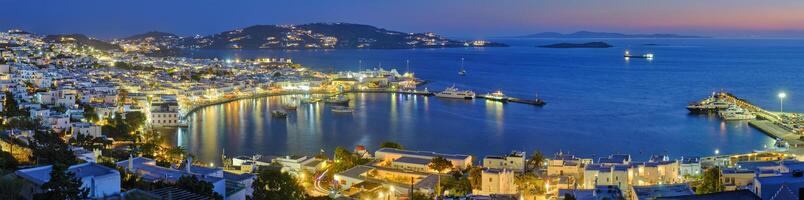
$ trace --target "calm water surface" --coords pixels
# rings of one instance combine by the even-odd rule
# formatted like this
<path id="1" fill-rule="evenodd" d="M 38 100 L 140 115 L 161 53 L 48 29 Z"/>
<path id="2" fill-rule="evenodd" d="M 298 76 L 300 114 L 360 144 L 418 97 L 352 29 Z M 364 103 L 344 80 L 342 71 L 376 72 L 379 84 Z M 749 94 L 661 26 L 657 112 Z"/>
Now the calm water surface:
<path id="1" fill-rule="evenodd" d="M 265 155 L 314 154 L 322 149 L 330 153 L 337 146 L 352 147 L 363 144 L 373 150 L 385 140 L 395 141 L 411 149 L 476 155 L 503 154 L 512 150 L 540 150 L 547 153 L 567 151 L 582 155 L 602 155 L 614 153 L 630 153 L 637 159 L 645 159 L 652 154 L 668 154 L 672 156 L 709 155 L 718 150 L 722 153 L 737 153 L 760 149 L 774 141 L 743 122 L 721 122 L 717 117 L 688 115 L 684 107 L 688 102 L 704 98 L 713 91 L 724 89 L 774 111 L 780 107 L 776 92 L 786 91 L 785 110 L 802 112 L 804 107 L 799 101 L 804 95 L 804 40 L 738 39 L 630 39 L 606 41 L 616 46 L 608 49 L 545 49 L 532 46 L 561 42 L 588 42 L 597 40 L 507 40 L 513 47 L 501 48 L 387 50 L 273 51 L 226 51 L 212 50 L 194 51 L 195 56 L 227 58 L 290 57 L 296 62 L 320 70 L 358 70 L 358 60 L 363 60 L 363 68 L 381 66 L 406 71 L 405 60 L 410 60 L 410 69 L 420 77 L 432 81 L 427 87 L 435 91 L 451 85 L 484 93 L 501 88 L 509 96 L 545 99 L 548 103 L 545 107 L 489 102 L 482 100 L 452 100 L 409 95 L 371 94 L 352 94 L 355 112 L 350 114 L 333 113 L 323 104 L 301 106 L 286 119 L 270 118 L 270 111 L 293 99 L 289 97 L 270 97 L 244 100 L 207 107 L 191 115 L 189 127 L 169 136 L 173 144 L 186 147 L 205 161 L 218 162 L 224 148 L 228 156 L 259 154 Z M 626 48 L 635 53 L 652 52 L 657 55 L 654 60 L 635 59 L 625 60 L 621 55 Z M 466 59 L 467 77 L 456 76 L 462 57 Z"/>

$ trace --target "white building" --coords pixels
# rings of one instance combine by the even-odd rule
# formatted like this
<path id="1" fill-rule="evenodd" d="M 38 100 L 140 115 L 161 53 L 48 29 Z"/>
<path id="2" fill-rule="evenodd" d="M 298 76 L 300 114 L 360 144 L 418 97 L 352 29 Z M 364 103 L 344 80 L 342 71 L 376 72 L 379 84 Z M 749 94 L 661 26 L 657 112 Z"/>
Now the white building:
<path id="1" fill-rule="evenodd" d="M 524 172 L 526 163 L 526 152 L 514 151 L 509 154 L 504 156 L 486 156 L 483 161 L 483 167 L 491 169 L 502 169 L 511 170 L 517 172 Z"/>
<path id="2" fill-rule="evenodd" d="M 110 168 L 94 163 L 89 162 L 70 166 L 67 171 L 74 173 L 76 177 L 80 179 L 82 183 L 82 188 L 89 188 L 89 198 L 101 198 L 114 195 L 120 193 L 120 183 L 121 181 L 119 172 L 115 169 Z M 16 171 L 15 174 L 26 182 L 19 194 L 26 199 L 33 199 L 33 195 L 43 192 L 41 186 L 50 180 L 50 173 L 52 169 L 52 165 L 26 169 Z"/>
<path id="3" fill-rule="evenodd" d="M 89 136 L 96 137 L 101 137 L 101 127 L 90 123 L 80 122 L 76 123 L 73 123 L 71 127 L 71 133 L 73 138 L 75 138 L 79 135 Z"/>
<path id="4" fill-rule="evenodd" d="M 177 103 L 173 102 L 168 102 L 166 103 L 155 103 L 151 105 L 150 116 L 150 122 L 152 126 L 157 127 L 172 127 L 179 126 L 180 124 L 179 107 Z"/>
<path id="5" fill-rule="evenodd" d="M 375 151 L 375 158 L 388 162 L 398 159 L 402 157 L 407 157 L 423 159 L 431 160 L 436 157 L 441 157 L 451 162 L 454 168 L 464 170 L 462 169 L 466 169 L 472 165 L 472 156 L 468 155 L 454 154 L 444 154 L 432 152 L 425 151 L 421 151 L 403 150 L 391 148 L 383 148 Z"/>
<path id="6" fill-rule="evenodd" d="M 503 170 L 495 169 L 486 169 L 482 171 L 481 178 L 481 189 L 475 193 L 481 195 L 502 194 L 509 195 L 513 194 L 517 194 L 517 187 L 515 183 L 514 172 L 509 170 L 501 169 Z"/>

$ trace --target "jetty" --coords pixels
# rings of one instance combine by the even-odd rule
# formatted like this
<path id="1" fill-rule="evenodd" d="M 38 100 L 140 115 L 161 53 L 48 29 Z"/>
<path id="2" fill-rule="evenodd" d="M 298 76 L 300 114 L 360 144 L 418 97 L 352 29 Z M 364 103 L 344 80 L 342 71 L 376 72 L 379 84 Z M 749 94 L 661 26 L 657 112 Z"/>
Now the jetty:
<path id="1" fill-rule="evenodd" d="M 546 102 L 540 99 L 526 99 L 511 97 L 505 96 L 501 96 L 490 94 L 477 94 L 476 98 L 489 100 L 502 102 L 505 103 L 511 102 L 514 103 L 519 103 L 538 106 L 543 106 L 547 103 Z"/>
<path id="2" fill-rule="evenodd" d="M 746 100 L 739 98 L 734 95 L 729 93 L 721 92 L 718 98 L 723 98 L 728 102 L 732 103 L 755 114 L 758 118 L 748 121 L 749 125 L 776 139 L 780 139 L 788 143 L 791 147 L 795 147 L 794 152 L 799 152 L 804 153 L 804 130 L 796 128 L 795 123 L 802 123 L 795 120 L 788 119 L 786 116 L 803 116 L 799 113 L 790 113 L 772 112 L 755 105 Z"/>

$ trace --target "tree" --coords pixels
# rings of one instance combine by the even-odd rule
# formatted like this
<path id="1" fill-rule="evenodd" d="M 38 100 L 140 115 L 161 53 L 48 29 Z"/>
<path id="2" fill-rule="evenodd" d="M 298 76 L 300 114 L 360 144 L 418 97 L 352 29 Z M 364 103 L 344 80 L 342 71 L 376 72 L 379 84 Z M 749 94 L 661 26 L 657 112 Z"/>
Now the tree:
<path id="1" fill-rule="evenodd" d="M 531 156 L 531 157 L 526 166 L 526 171 L 530 171 L 532 170 L 541 168 L 545 159 L 543 154 L 538 150 L 534 150 Z M 530 166 L 530 168 L 527 168 L 527 166 Z"/>
<path id="2" fill-rule="evenodd" d="M 305 191 L 291 175 L 282 172 L 278 170 L 268 169 L 263 169 L 257 174 L 257 178 L 252 185 L 254 195 L 248 198 L 254 200 L 272 199 L 295 200 L 300 200 L 305 199 Z"/>
<path id="3" fill-rule="evenodd" d="M 430 196 L 424 193 L 418 192 L 414 192 L 413 194 L 412 192 L 410 199 L 413 200 L 431 200 L 433 199 L 432 196 Z"/>
<path id="4" fill-rule="evenodd" d="M 453 167 L 452 163 L 448 160 L 442 157 L 438 156 L 433 158 L 428 166 L 429 167 L 434 170 L 440 172 L 445 171 L 443 170 L 449 169 Z"/>
<path id="5" fill-rule="evenodd" d="M 725 188 L 720 179 L 721 175 L 721 171 L 719 167 L 713 167 L 708 169 L 704 172 L 703 179 L 702 183 L 696 191 L 696 193 L 701 194 L 705 194 L 719 192 L 723 191 Z"/>
<path id="6" fill-rule="evenodd" d="M 129 126 L 131 130 L 135 130 L 139 129 L 142 125 L 144 125 L 146 120 L 146 116 L 141 112 L 137 111 L 133 112 L 126 113 L 125 118 L 125 123 Z"/>
<path id="7" fill-rule="evenodd" d="M 89 105 L 82 105 L 84 111 L 83 115 L 85 120 L 86 119 L 89 122 L 94 122 L 92 123 L 99 121 L 99 118 L 95 110 L 95 108 Z"/>
<path id="8" fill-rule="evenodd" d="M 50 173 L 50 180 L 42 185 L 41 189 L 46 192 L 34 195 L 34 199 L 51 200 L 61 199 L 66 200 L 88 199 L 89 193 L 89 189 L 85 188 L 82 188 L 82 183 L 80 179 L 75 177 L 75 173 L 67 171 L 67 165 L 61 164 L 54 164 Z"/>
<path id="9" fill-rule="evenodd" d="M 12 171 L 12 172 L 16 170 L 19 164 L 17 160 L 15 159 L 11 153 L 3 151 L 0 151 L 0 171 Z M 2 174 L 1 172 L 0 175 Z"/>
<path id="10" fill-rule="evenodd" d="M 565 193 L 564 198 L 564 200 L 576 200 L 575 196 L 569 193 Z"/>
<path id="11" fill-rule="evenodd" d="M 400 149 L 404 149 L 402 145 L 394 142 L 388 141 L 386 141 L 380 144 L 380 148 L 389 148 Z"/>
<path id="12" fill-rule="evenodd" d="M 0 177 L 0 199 L 21 199 L 23 198 L 19 195 L 23 188 L 21 187 L 25 184 L 24 180 L 23 180 L 12 174 L 7 174 L 7 175 Z"/>
<path id="13" fill-rule="evenodd" d="M 12 117 L 19 116 L 23 115 L 23 111 L 18 107 L 16 100 L 15 100 L 13 95 L 10 91 L 6 91 L 5 94 L 4 104 L 3 109 L 3 116 L 8 117 Z"/>
<path id="14" fill-rule="evenodd" d="M 472 187 L 467 177 L 459 176 L 460 177 L 450 176 L 445 176 L 447 177 L 442 176 L 441 182 L 441 186 L 442 190 L 447 191 L 450 195 L 463 196 L 472 193 Z"/>
<path id="15" fill-rule="evenodd" d="M 538 178 L 535 174 L 531 173 L 523 173 L 525 174 L 516 175 L 514 180 L 517 187 L 523 196 L 527 196 L 540 195 L 545 193 L 545 183 L 543 179 Z"/>
<path id="16" fill-rule="evenodd" d="M 334 173 L 342 172 L 355 166 L 364 164 L 369 162 L 371 160 L 369 159 L 360 158 L 351 152 L 342 147 L 336 147 L 334 154 L 334 163 L 330 170 Z"/>
<path id="17" fill-rule="evenodd" d="M 73 152 L 65 142 L 56 133 L 36 131 L 34 135 L 31 147 L 33 156 L 38 164 L 62 164 L 68 166 L 76 164 L 77 160 Z"/>
<path id="18" fill-rule="evenodd" d="M 474 189 L 481 189 L 482 179 L 482 174 L 483 168 L 474 166 L 467 170 L 468 172 L 468 180 L 473 190 Z"/>
<path id="19" fill-rule="evenodd" d="M 183 147 L 179 146 L 173 146 L 167 150 L 165 154 L 166 156 L 166 160 L 171 163 L 177 164 L 181 162 L 184 158 L 184 155 L 188 154 L 187 153 L 187 152 Z"/>
<path id="20" fill-rule="evenodd" d="M 223 197 L 219 194 L 214 191 L 214 187 L 211 183 L 201 180 L 194 175 L 186 175 L 188 176 L 183 176 L 179 178 L 179 180 L 175 183 L 175 187 L 191 192 L 211 197 L 214 199 L 223 199 Z"/>

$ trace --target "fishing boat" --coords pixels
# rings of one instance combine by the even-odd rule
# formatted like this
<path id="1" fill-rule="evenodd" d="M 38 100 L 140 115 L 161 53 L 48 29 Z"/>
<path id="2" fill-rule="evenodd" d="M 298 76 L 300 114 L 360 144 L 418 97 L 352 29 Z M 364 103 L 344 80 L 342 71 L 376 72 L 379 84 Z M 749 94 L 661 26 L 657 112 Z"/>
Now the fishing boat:
<path id="1" fill-rule="evenodd" d="M 486 99 L 494 101 L 506 102 L 508 101 L 508 97 L 503 94 L 499 89 L 498 91 L 491 93 L 487 93 L 485 96 Z"/>
<path id="2" fill-rule="evenodd" d="M 349 113 L 354 111 L 355 110 L 347 106 L 332 106 L 331 109 L 333 112 L 338 113 Z"/>
<path id="3" fill-rule="evenodd" d="M 325 103 L 334 104 L 340 104 L 338 105 L 348 104 L 350 100 L 351 99 L 344 97 L 346 96 L 341 95 L 337 95 L 329 98 L 325 100 Z"/>
<path id="4" fill-rule="evenodd" d="M 288 114 L 287 112 L 278 110 L 275 110 L 271 112 L 272 117 L 277 118 L 286 118 Z"/>
<path id="5" fill-rule="evenodd" d="M 440 92 L 434 94 L 435 96 L 443 98 L 448 98 L 467 99 L 471 99 L 475 98 L 476 95 L 473 91 L 469 90 L 460 90 L 455 87 L 456 86 L 451 86 Z"/>
<path id="6" fill-rule="evenodd" d="M 465 76 L 466 74 L 466 70 L 464 68 L 464 58 L 461 58 L 461 67 L 458 72 L 458 75 L 461 76 Z"/>

